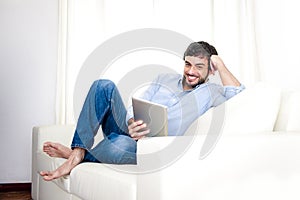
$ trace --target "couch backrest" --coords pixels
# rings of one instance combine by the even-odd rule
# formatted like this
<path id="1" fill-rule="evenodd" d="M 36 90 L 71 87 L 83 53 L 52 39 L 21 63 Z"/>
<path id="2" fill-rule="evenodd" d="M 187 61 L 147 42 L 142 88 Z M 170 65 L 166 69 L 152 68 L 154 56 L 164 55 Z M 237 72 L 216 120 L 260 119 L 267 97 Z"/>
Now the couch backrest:
<path id="1" fill-rule="evenodd" d="M 227 134 L 231 133 L 236 134 L 254 133 L 263 132 L 269 132 L 273 131 L 275 126 L 276 122 L 281 123 L 277 119 L 278 114 L 280 109 L 281 97 L 281 89 L 277 88 L 265 83 L 260 82 L 252 86 L 246 87 L 246 89 L 226 102 L 225 105 L 224 121 L 223 126 L 223 134 Z M 211 126 L 215 126 L 217 122 L 211 123 L 212 116 L 216 113 L 214 107 L 198 119 L 199 134 L 206 134 Z"/>
<path id="2" fill-rule="evenodd" d="M 300 131 L 300 90 L 295 90 L 287 89 L 282 91 L 282 95 L 280 107 L 278 115 L 274 129 L 276 131 Z"/>

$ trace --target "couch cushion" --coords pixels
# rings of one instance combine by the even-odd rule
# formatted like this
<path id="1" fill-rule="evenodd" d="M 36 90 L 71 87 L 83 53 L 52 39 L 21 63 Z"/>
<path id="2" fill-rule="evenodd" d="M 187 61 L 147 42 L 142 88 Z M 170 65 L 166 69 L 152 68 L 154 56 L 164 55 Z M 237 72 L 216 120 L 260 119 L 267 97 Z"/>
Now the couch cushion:
<path id="1" fill-rule="evenodd" d="M 273 130 L 279 109 L 280 105 L 280 94 L 281 90 L 265 83 L 260 82 L 252 86 L 246 87 L 245 90 L 229 100 L 225 104 L 226 107 L 224 125 L 223 129 L 223 133 L 236 133 L 240 134 L 247 133 L 253 133 L 269 131 Z"/>
<path id="2" fill-rule="evenodd" d="M 246 89 L 237 95 L 225 102 L 225 108 L 223 128 L 223 133 L 227 134 L 236 133 L 240 134 L 247 133 L 263 132 L 268 131 L 273 131 L 280 105 L 280 92 L 281 90 L 265 83 L 259 82 L 252 86 L 247 86 Z M 221 112 L 215 112 L 215 107 L 209 110 L 197 120 L 198 122 L 198 134 L 204 134 L 208 133 L 211 125 L 215 124 L 211 122 L 213 115 Z"/>
<path id="3" fill-rule="evenodd" d="M 300 122 L 299 124 L 300 116 L 300 91 L 292 90 L 284 90 L 282 94 L 281 104 L 275 128 L 276 131 L 300 131 Z"/>
<path id="4" fill-rule="evenodd" d="M 136 176 L 125 172 L 121 172 L 116 170 L 113 165 L 97 163 L 82 163 L 74 168 L 70 174 L 71 184 L 71 193 L 83 199 L 95 200 L 104 199 L 115 200 L 124 199 L 136 199 L 137 188 L 136 181 Z M 120 167 L 117 168 L 120 169 Z"/>
<path id="5" fill-rule="evenodd" d="M 159 189 L 160 195 L 158 199 L 242 199 L 299 199 L 300 195 L 297 187 L 300 183 L 300 159 L 294 159 L 300 157 L 300 134 L 295 132 L 291 134 L 287 133 L 280 133 L 274 134 L 270 132 L 262 132 L 256 134 L 232 135 L 223 135 L 209 156 L 202 160 L 199 159 L 200 150 L 204 137 L 202 136 L 197 136 L 195 141 L 185 155 L 171 166 L 160 171 L 160 181 L 156 181 L 161 185 Z M 142 199 L 151 199 L 144 195 Z M 149 176 L 155 176 L 155 174 L 149 174 Z M 290 198 L 284 198 L 286 194 Z"/>

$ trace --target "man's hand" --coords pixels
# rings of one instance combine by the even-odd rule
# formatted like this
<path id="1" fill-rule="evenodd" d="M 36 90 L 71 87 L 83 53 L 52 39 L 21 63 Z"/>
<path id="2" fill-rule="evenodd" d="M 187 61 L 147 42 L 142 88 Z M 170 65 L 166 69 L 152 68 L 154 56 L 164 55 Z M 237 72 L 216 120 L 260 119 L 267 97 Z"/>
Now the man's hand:
<path id="1" fill-rule="evenodd" d="M 151 132 L 150 131 L 150 130 L 145 128 L 147 128 L 147 126 L 142 120 L 134 121 L 133 119 L 129 119 L 131 120 L 128 120 L 128 125 L 129 123 L 128 130 L 129 134 L 134 140 L 138 140 L 144 137 Z"/>
<path id="2" fill-rule="evenodd" d="M 210 57 L 211 71 L 210 73 L 215 74 L 215 71 L 218 71 L 222 82 L 223 86 L 238 86 L 242 85 L 240 83 L 229 70 L 228 70 L 223 61 L 220 57 L 216 55 L 213 55 Z"/>
<path id="3" fill-rule="evenodd" d="M 211 73 L 214 75 L 215 75 L 215 71 L 218 71 L 220 67 L 221 68 L 226 66 L 225 65 L 222 59 L 217 55 L 212 55 L 210 58 Z"/>

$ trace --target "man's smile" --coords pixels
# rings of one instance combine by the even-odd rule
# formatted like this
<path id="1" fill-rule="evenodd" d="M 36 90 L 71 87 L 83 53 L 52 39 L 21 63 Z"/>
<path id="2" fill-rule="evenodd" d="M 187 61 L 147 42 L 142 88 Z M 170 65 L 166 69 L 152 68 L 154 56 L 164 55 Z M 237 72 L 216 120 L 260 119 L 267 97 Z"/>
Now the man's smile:
<path id="1" fill-rule="evenodd" d="M 195 81 L 198 77 L 193 75 L 187 75 L 187 79 L 190 83 L 191 82 Z"/>

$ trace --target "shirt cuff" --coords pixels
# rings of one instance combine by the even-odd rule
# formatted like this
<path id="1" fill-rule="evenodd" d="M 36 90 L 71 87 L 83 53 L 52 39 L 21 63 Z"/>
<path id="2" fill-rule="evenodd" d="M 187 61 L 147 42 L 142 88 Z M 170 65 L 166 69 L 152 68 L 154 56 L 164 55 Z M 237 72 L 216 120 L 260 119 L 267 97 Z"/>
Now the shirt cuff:
<path id="1" fill-rule="evenodd" d="M 126 116 L 126 124 L 128 127 L 128 120 L 132 118 L 133 118 L 133 107 L 131 106 L 129 107 L 128 108 Z"/>
<path id="2" fill-rule="evenodd" d="M 226 98 L 229 99 L 239 93 L 245 89 L 245 87 L 242 83 L 240 86 L 224 86 L 224 93 Z"/>

